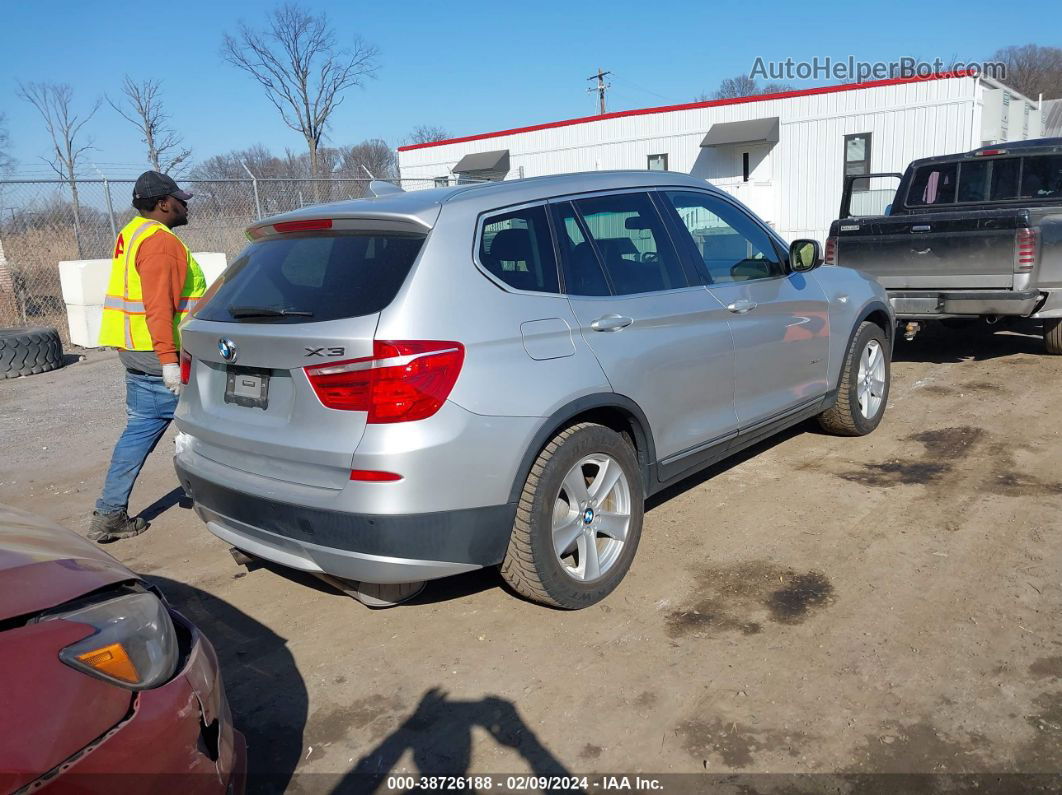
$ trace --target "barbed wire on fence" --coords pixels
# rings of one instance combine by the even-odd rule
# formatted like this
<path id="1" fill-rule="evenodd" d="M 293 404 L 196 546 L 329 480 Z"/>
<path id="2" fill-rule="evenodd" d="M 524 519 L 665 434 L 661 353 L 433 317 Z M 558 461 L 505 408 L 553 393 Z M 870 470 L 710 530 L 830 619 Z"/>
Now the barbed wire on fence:
<path id="1" fill-rule="evenodd" d="M 0 181 L 0 327 L 36 325 L 55 326 L 66 344 L 70 340 L 58 264 L 67 260 L 110 259 L 117 233 L 136 213 L 130 204 L 134 179 L 92 179 L 69 182 L 53 179 Z M 370 178 L 284 179 L 250 179 L 240 180 L 181 180 L 181 185 L 193 194 L 188 225 L 175 230 L 192 252 L 223 252 L 231 262 L 247 243 L 245 229 L 261 218 L 324 202 L 368 197 Z M 387 179 L 408 191 L 436 187 L 443 183 L 436 179 Z"/>

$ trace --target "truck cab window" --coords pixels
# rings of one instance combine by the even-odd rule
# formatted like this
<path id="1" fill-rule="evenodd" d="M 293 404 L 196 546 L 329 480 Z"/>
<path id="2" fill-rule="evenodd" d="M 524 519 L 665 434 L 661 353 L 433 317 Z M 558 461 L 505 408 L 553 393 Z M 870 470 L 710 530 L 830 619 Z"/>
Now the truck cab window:
<path id="1" fill-rule="evenodd" d="M 951 162 L 921 166 L 916 172 L 908 193 L 907 202 L 908 206 L 930 206 L 954 203 L 956 194 L 957 163 Z"/>

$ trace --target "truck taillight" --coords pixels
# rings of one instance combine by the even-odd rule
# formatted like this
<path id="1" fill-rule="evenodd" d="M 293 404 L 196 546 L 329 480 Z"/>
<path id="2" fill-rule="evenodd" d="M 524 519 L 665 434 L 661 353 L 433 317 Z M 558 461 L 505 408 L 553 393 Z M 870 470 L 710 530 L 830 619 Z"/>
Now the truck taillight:
<path id="1" fill-rule="evenodd" d="M 311 385 L 322 404 L 331 409 L 368 412 L 367 422 L 373 424 L 405 422 L 424 419 L 436 413 L 450 394 L 463 366 L 464 345 L 450 341 L 377 341 L 373 345 L 373 356 L 360 359 L 304 367 Z"/>
<path id="2" fill-rule="evenodd" d="M 823 263 L 826 265 L 837 265 L 837 237 L 831 236 L 826 239 L 824 252 Z"/>
<path id="3" fill-rule="evenodd" d="M 188 352 L 182 351 L 180 355 L 180 381 L 183 386 L 189 384 L 191 371 L 192 359 Z"/>
<path id="4" fill-rule="evenodd" d="M 1032 272 L 1036 262 L 1038 251 L 1038 238 L 1037 229 L 1019 228 L 1015 236 L 1015 261 L 1014 272 L 1019 273 Z"/>

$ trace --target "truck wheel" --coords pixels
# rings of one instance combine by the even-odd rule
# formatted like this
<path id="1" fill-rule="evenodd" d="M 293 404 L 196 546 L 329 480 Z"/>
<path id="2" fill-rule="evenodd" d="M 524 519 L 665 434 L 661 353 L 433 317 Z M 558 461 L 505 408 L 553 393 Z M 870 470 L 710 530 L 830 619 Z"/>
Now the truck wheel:
<path id="1" fill-rule="evenodd" d="M 859 436 L 868 434 L 874 430 L 880 422 L 887 404 L 891 378 L 888 341 L 884 331 L 874 323 L 864 321 L 859 327 L 851 343 L 845 359 L 835 404 L 818 416 L 820 426 L 829 433 L 844 436 Z"/>
<path id="2" fill-rule="evenodd" d="M 1043 323 L 1043 334 L 1047 353 L 1054 355 L 1062 355 L 1062 319 L 1046 319 Z"/>
<path id="3" fill-rule="evenodd" d="M 581 609 L 599 602 L 615 589 L 630 568 L 640 539 L 644 508 L 644 487 L 634 450 L 619 434 L 599 424 L 581 423 L 562 430 L 542 450 L 532 467 L 519 500 L 517 514 L 501 573 L 506 582 L 522 596 L 542 604 L 567 609 Z"/>
<path id="4" fill-rule="evenodd" d="M 59 334 L 55 328 L 40 327 L 0 329 L 0 379 L 10 378 L 46 372 L 62 367 L 63 351 Z"/>

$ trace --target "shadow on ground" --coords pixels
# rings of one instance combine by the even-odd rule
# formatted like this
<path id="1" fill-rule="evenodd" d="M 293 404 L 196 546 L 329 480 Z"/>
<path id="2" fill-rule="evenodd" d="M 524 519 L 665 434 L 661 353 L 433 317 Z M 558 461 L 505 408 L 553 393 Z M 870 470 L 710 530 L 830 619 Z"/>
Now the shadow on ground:
<path id="1" fill-rule="evenodd" d="M 236 728 L 245 734 L 248 745 L 248 792 L 284 792 L 302 755 L 303 735 L 308 713 L 307 688 L 284 638 L 227 602 L 199 589 L 177 581 L 148 575 L 147 579 L 157 586 L 175 608 L 194 623 L 211 641 L 217 653 Z"/>
<path id="2" fill-rule="evenodd" d="M 189 498 L 181 487 L 177 487 L 155 501 L 140 512 L 139 516 L 149 522 L 154 520 L 163 513 L 173 507 L 179 507 L 183 509 L 191 509 L 193 505 L 191 498 Z"/>
<path id="3" fill-rule="evenodd" d="M 396 773 L 395 767 L 407 751 L 411 753 L 417 772 L 405 774 L 415 777 L 466 776 L 470 770 L 473 728 L 480 727 L 498 744 L 516 751 L 523 758 L 532 776 L 563 777 L 572 775 L 526 724 L 513 703 L 503 698 L 491 696 L 473 701 L 452 700 L 443 690 L 433 688 L 425 693 L 414 712 L 376 746 L 363 756 L 332 792 L 339 793 L 370 793 L 381 789 L 387 777 Z"/>
<path id="4" fill-rule="evenodd" d="M 1002 321 L 992 326 L 980 320 L 958 328 L 950 328 L 936 322 L 928 323 L 910 343 L 904 339 L 900 330 L 894 349 L 893 361 L 906 362 L 924 362 L 940 364 L 955 363 L 969 360 L 982 361 L 1024 354 L 1047 356 L 1044 346 L 1042 326 L 1039 322 L 1018 319 L 1014 321 Z"/>

